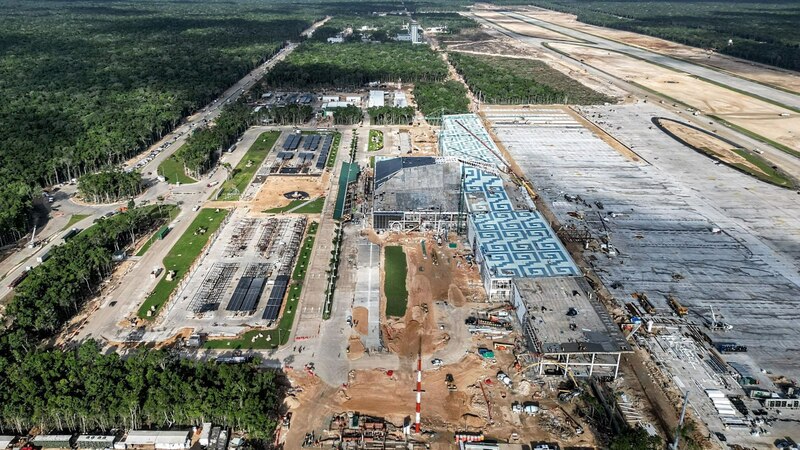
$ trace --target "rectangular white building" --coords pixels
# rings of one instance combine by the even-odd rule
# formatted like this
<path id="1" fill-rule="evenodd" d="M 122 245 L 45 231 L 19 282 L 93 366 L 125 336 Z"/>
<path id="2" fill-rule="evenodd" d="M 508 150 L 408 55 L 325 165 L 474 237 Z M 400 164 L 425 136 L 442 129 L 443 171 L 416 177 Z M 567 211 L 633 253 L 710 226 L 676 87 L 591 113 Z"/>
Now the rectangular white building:
<path id="1" fill-rule="evenodd" d="M 386 104 L 384 102 L 385 92 L 381 90 L 371 90 L 369 96 L 368 107 L 382 107 Z"/>

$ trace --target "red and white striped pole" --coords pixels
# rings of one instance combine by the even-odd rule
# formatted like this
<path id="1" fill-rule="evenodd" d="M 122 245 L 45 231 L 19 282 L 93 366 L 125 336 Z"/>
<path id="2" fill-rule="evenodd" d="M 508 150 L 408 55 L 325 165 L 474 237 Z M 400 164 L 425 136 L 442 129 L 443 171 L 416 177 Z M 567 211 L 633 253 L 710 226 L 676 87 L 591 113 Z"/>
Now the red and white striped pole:
<path id="1" fill-rule="evenodd" d="M 422 366 L 421 353 L 420 351 L 418 358 L 417 376 L 416 399 L 415 431 L 418 435 L 421 431 L 421 395 L 422 391 L 421 387 L 422 373 Z"/>

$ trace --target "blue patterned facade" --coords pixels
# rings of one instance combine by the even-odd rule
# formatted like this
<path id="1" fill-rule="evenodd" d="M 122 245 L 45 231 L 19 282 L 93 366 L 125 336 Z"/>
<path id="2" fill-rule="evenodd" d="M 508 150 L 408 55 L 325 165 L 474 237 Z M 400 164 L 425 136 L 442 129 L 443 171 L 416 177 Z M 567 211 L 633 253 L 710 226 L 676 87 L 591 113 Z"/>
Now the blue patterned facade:
<path id="1" fill-rule="evenodd" d="M 459 115 L 445 115 L 442 119 L 442 124 L 438 140 L 441 156 L 450 156 L 504 167 L 505 163 L 501 158 L 499 150 L 477 115 L 473 114 L 461 114 Z"/>

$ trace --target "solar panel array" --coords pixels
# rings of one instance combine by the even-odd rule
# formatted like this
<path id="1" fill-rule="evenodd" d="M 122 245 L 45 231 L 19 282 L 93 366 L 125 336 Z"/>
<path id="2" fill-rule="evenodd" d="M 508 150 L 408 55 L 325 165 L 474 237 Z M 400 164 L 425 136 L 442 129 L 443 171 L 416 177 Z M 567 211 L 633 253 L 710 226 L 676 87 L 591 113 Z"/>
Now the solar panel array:
<path id="1" fill-rule="evenodd" d="M 269 296 L 266 307 L 262 316 L 262 319 L 267 320 L 277 320 L 283 300 L 288 287 L 289 279 L 289 275 L 278 275 L 275 280 L 275 282 Z"/>
<path id="2" fill-rule="evenodd" d="M 284 142 L 283 147 L 286 150 L 296 150 L 300 143 L 302 135 L 293 134 L 289 136 Z"/>
<path id="3" fill-rule="evenodd" d="M 303 159 L 304 161 L 307 160 L 313 159 L 315 155 L 313 152 L 301 152 L 298 154 L 299 158 Z"/>
<path id="4" fill-rule="evenodd" d="M 311 150 L 316 150 L 318 147 L 322 137 L 321 135 L 313 135 L 306 137 L 306 138 L 303 143 L 303 148 Z"/>
<path id="5" fill-rule="evenodd" d="M 318 159 L 316 164 L 316 168 L 321 170 L 325 167 L 327 160 L 328 155 L 330 151 L 332 145 L 333 137 L 332 135 L 327 135 L 323 141 Z"/>
<path id="6" fill-rule="evenodd" d="M 235 311 L 240 312 L 255 311 L 257 305 L 264 288 L 265 282 L 265 277 L 242 277 L 237 285 L 231 298 L 226 308 L 227 311 Z"/>
<path id="7" fill-rule="evenodd" d="M 278 159 L 287 160 L 291 159 L 294 157 L 294 153 L 290 151 L 285 151 L 287 152 L 278 152 L 278 156 L 277 154 Z"/>

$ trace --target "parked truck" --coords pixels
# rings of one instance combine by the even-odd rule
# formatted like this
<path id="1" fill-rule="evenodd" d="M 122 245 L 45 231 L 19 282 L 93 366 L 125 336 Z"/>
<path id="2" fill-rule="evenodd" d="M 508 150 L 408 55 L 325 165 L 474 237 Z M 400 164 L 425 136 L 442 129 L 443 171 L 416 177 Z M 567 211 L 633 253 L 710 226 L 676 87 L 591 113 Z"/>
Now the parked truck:
<path id="1" fill-rule="evenodd" d="M 51 252 L 52 248 L 47 250 L 43 253 L 36 258 L 38 259 L 36 259 L 38 263 L 42 263 L 49 259 L 51 255 Z"/>

